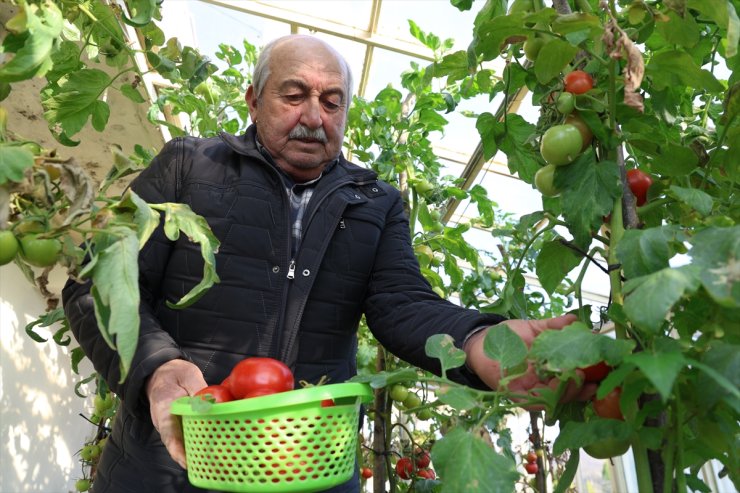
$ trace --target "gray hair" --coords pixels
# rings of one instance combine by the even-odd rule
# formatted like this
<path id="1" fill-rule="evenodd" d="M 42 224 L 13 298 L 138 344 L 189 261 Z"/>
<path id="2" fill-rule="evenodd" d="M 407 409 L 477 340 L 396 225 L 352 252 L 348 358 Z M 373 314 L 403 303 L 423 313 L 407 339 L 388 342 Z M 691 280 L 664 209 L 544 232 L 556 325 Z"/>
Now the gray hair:
<path id="1" fill-rule="evenodd" d="M 270 73 L 270 64 L 273 48 L 282 42 L 291 39 L 297 35 L 286 35 L 275 39 L 266 44 L 261 51 L 254 68 L 252 83 L 256 97 L 259 99 L 269 77 Z M 353 77 L 351 69 L 346 59 L 329 45 L 325 43 L 328 48 L 334 53 L 344 71 L 346 102 L 346 110 L 348 113 L 352 98 Z"/>

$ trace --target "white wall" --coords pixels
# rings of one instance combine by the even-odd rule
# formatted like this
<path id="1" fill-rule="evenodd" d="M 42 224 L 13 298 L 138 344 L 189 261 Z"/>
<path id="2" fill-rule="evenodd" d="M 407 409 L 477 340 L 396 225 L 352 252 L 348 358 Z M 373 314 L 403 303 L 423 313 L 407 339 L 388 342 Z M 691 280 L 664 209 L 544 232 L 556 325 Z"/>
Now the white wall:
<path id="1" fill-rule="evenodd" d="M 69 351 L 78 344 L 74 341 L 67 347 L 59 347 L 50 337 L 58 327 L 36 329 L 38 333 L 50 339 L 45 343 L 36 343 L 25 334 L 25 326 L 45 311 L 45 301 L 36 288 L 23 276 L 18 267 L 11 263 L 0 268 L 0 493 L 65 493 L 73 490 L 76 479 L 83 476 L 77 452 L 86 440 L 92 436 L 94 429 L 79 413 L 89 416 L 92 399 L 82 399 L 74 394 L 75 384 L 93 371 L 87 359 L 80 366 L 80 376 L 71 371 Z M 52 291 L 59 288 L 64 278 L 64 272 L 57 268 L 53 273 Z"/>

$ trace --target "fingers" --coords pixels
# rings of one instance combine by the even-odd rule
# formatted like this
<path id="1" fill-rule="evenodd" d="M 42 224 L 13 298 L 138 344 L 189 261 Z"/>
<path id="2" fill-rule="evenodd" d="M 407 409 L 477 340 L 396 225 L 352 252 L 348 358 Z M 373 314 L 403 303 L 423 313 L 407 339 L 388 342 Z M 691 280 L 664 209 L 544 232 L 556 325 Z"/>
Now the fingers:
<path id="1" fill-rule="evenodd" d="M 539 332 L 549 329 L 559 330 L 577 321 L 577 316 L 570 314 L 567 314 L 548 319 L 537 320 L 533 321 Z"/>
<path id="2" fill-rule="evenodd" d="M 187 468 L 183 437 L 179 417 L 173 415 L 168 413 L 168 417 L 161 422 L 159 430 L 161 439 L 172 459 L 185 470 Z"/>

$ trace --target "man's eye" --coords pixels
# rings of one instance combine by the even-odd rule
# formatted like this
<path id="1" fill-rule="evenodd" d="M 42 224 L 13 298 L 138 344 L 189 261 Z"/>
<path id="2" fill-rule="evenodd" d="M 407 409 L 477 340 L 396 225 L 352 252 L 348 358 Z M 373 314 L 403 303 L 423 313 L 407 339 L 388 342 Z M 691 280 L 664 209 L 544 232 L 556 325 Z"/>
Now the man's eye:
<path id="1" fill-rule="evenodd" d="M 289 94 L 285 96 L 285 99 L 289 102 L 299 102 L 303 100 L 303 95 L 299 94 Z"/>
<path id="2" fill-rule="evenodd" d="M 323 101 L 322 99 L 322 104 L 329 110 L 336 110 L 340 108 L 341 106 L 341 101 L 337 100 L 329 99 L 324 99 Z"/>

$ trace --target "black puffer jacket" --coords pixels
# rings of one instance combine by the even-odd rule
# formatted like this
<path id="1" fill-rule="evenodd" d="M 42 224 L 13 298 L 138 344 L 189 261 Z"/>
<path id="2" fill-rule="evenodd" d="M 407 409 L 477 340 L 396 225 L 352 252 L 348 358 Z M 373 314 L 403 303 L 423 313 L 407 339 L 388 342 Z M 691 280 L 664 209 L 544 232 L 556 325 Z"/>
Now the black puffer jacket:
<path id="1" fill-rule="evenodd" d="M 192 306 L 181 310 L 168 309 L 164 301 L 176 302 L 202 279 L 203 263 L 198 246 L 183 236 L 171 243 L 159 228 L 140 253 L 141 324 L 139 342 L 128 378 L 119 384 L 119 360 L 98 333 L 88 284 L 68 283 L 63 292 L 64 307 L 74 335 L 96 369 L 123 400 L 122 420 L 132 419 L 144 431 L 152 425 L 143 391 L 144 381 L 158 366 L 173 358 L 185 358 L 199 365 L 208 384 L 222 381 L 236 362 L 248 356 L 268 356 L 282 360 L 292 367 L 297 380 L 317 381 L 324 374 L 334 383 L 344 381 L 355 374 L 356 328 L 363 312 L 377 341 L 404 360 L 433 372 L 438 369 L 435 359 L 426 357 L 423 344 L 432 333 L 448 333 L 460 344 L 468 332 L 479 325 L 500 322 L 500 317 L 463 309 L 438 297 L 422 277 L 410 242 L 408 225 L 398 190 L 378 180 L 375 173 L 341 159 L 318 183 L 304 217 L 303 239 L 295 258 L 291 257 L 290 208 L 279 171 L 262 156 L 255 146 L 254 126 L 243 136 L 226 135 L 210 139 L 180 138 L 169 142 L 149 167 L 132 183 L 132 189 L 149 203 L 182 202 L 206 218 L 221 244 L 215 260 L 220 281 Z M 460 369 L 449 376 L 474 386 L 483 385 L 474 375 Z"/>

